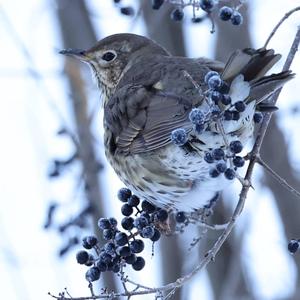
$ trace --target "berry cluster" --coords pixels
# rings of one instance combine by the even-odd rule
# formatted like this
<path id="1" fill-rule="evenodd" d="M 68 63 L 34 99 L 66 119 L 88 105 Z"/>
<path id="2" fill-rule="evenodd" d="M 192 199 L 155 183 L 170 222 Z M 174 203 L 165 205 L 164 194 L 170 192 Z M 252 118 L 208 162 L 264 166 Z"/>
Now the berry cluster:
<path id="1" fill-rule="evenodd" d="M 181 0 L 177 2 L 175 1 L 171 2 L 177 7 L 172 11 L 170 16 L 172 20 L 177 21 L 182 21 L 184 17 L 184 11 L 183 11 L 186 6 L 193 6 L 193 12 L 192 23 L 199 23 L 203 21 L 205 17 L 196 16 L 195 11 L 199 9 L 199 8 L 206 13 L 209 14 L 215 9 L 219 1 L 217 0 L 199 0 L 191 2 L 185 2 Z M 231 20 L 232 25 L 241 25 L 243 22 L 243 16 L 238 12 L 237 8 L 231 8 L 224 5 L 219 11 L 219 18 L 224 21 Z M 152 0 L 152 8 L 155 10 L 159 10 L 166 0 Z"/>
<path id="2" fill-rule="evenodd" d="M 238 101 L 232 104 L 232 100 L 229 94 L 230 87 L 227 83 L 223 81 L 218 73 L 214 71 L 211 71 L 206 74 L 204 79 L 209 89 L 209 98 L 213 104 L 215 104 L 218 108 L 222 108 L 223 119 L 226 121 L 238 121 L 240 118 L 240 113 L 244 112 L 246 108 L 246 104 L 242 101 Z"/>
<path id="3" fill-rule="evenodd" d="M 300 239 L 296 240 L 297 239 L 291 239 L 289 243 L 288 244 L 288 251 L 293 254 L 297 252 L 299 248 L 300 244 Z"/>
<path id="4" fill-rule="evenodd" d="M 121 211 L 124 216 L 119 227 L 117 220 L 114 218 L 100 218 L 98 222 L 98 227 L 102 232 L 102 236 L 106 243 L 100 248 L 97 237 L 93 236 L 88 236 L 83 239 L 82 245 L 85 249 L 78 252 L 76 256 L 77 262 L 90 267 L 86 273 L 86 279 L 90 282 L 96 281 L 100 278 L 101 272 L 111 271 L 117 273 L 127 265 L 131 265 L 134 270 L 139 271 L 145 266 L 145 260 L 142 256 L 138 256 L 144 249 L 144 241 L 140 238 L 149 239 L 153 242 L 159 241 L 161 234 L 157 228 L 157 224 L 162 224 L 166 222 L 169 217 L 168 211 L 157 207 L 145 200 L 141 202 L 137 196 L 132 194 L 130 190 L 126 188 L 122 188 L 117 195 L 122 204 Z M 181 212 L 176 215 L 177 222 L 184 222 L 186 219 L 185 213 Z M 94 249 L 94 254 L 89 253 L 87 250 Z"/>
<path id="5" fill-rule="evenodd" d="M 243 16 L 236 10 L 232 8 L 227 6 L 223 6 L 219 11 L 219 16 L 222 21 L 228 21 L 230 20 L 233 25 L 241 25 L 243 22 Z"/>
<path id="6" fill-rule="evenodd" d="M 133 8 L 134 7 L 128 6 L 120 6 L 119 9 L 121 14 L 125 15 L 126 16 L 133 16 L 135 12 Z M 113 0 L 114 3 L 119 6 L 119 5 L 121 2 L 121 0 Z"/>
<path id="7" fill-rule="evenodd" d="M 214 163 L 215 165 L 210 171 L 209 173 L 212 178 L 218 177 L 220 174 L 224 174 L 227 179 L 232 180 L 235 178 L 235 173 L 236 169 L 244 166 L 245 162 L 244 158 L 236 155 L 242 151 L 243 147 L 242 143 L 237 140 L 236 141 L 232 141 L 229 145 L 230 154 L 227 156 L 222 148 L 218 148 L 214 149 L 210 152 L 206 152 L 204 155 L 204 159 L 207 163 L 212 164 Z M 227 166 L 227 160 L 232 159 L 233 168 Z"/>

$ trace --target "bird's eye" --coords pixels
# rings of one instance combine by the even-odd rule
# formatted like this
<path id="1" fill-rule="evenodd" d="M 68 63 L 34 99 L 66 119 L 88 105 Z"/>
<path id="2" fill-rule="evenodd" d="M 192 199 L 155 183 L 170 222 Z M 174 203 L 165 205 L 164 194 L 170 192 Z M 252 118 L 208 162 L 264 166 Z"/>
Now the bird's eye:
<path id="1" fill-rule="evenodd" d="M 113 60 L 116 56 L 116 54 L 110 51 L 106 52 L 105 52 L 102 57 L 102 60 L 104 60 L 108 62 Z"/>

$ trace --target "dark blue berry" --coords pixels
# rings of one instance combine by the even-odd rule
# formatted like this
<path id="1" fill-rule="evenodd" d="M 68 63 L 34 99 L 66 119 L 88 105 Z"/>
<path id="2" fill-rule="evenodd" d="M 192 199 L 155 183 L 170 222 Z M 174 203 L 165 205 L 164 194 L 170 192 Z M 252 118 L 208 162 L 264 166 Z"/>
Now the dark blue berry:
<path id="1" fill-rule="evenodd" d="M 231 23 L 234 25 L 241 25 L 243 22 L 243 17 L 239 12 L 235 11 L 234 11 L 231 17 Z"/>
<path id="2" fill-rule="evenodd" d="M 143 228 L 142 231 L 142 237 L 146 238 L 150 238 L 149 239 L 153 237 L 155 232 L 154 233 L 154 228 L 151 226 L 147 226 Z"/>
<path id="3" fill-rule="evenodd" d="M 101 252 L 100 259 L 99 257 L 100 261 L 101 261 L 107 265 L 110 263 L 111 263 L 112 259 L 112 256 L 109 254 L 105 252 L 103 252 L 102 254 Z"/>
<path id="4" fill-rule="evenodd" d="M 157 219 L 161 222 L 163 222 L 167 220 L 168 218 L 168 212 L 166 210 L 162 209 L 161 209 L 156 213 Z"/>
<path id="5" fill-rule="evenodd" d="M 123 206 L 122 204 L 121 211 L 124 216 L 129 216 L 133 213 L 133 209 L 132 206 L 131 206 L 127 203 L 126 202 Z"/>
<path id="6" fill-rule="evenodd" d="M 96 265 L 101 272 L 103 272 L 107 271 L 107 264 L 100 260 L 98 260 L 96 264 Z"/>
<path id="7" fill-rule="evenodd" d="M 235 109 L 239 112 L 241 112 L 245 111 L 246 107 L 245 103 L 243 101 L 239 101 L 234 104 Z"/>
<path id="8" fill-rule="evenodd" d="M 234 166 L 240 168 L 238 167 L 243 167 L 245 163 L 245 161 L 243 157 L 239 156 L 235 156 L 233 159 L 233 162 Z"/>
<path id="9" fill-rule="evenodd" d="M 135 196 L 137 195 L 132 195 L 128 200 L 128 204 L 133 207 L 135 207 L 139 205 L 140 201 L 139 197 Z"/>
<path id="10" fill-rule="evenodd" d="M 146 218 L 148 222 L 151 222 L 151 218 L 150 214 L 144 211 L 140 214 L 140 217 Z"/>
<path id="11" fill-rule="evenodd" d="M 181 21 L 183 19 L 184 15 L 184 13 L 182 9 L 178 8 L 174 9 L 171 13 L 171 19 L 175 21 Z"/>
<path id="12" fill-rule="evenodd" d="M 215 89 L 221 86 L 222 84 L 222 80 L 218 74 L 218 76 L 216 75 L 211 77 L 210 77 L 207 83 L 209 88 L 211 89 Z"/>
<path id="13" fill-rule="evenodd" d="M 101 272 L 100 271 L 97 267 L 93 267 L 89 269 L 86 272 L 85 277 L 87 281 L 92 282 L 98 280 L 100 277 Z"/>
<path id="14" fill-rule="evenodd" d="M 209 173 L 210 177 L 215 178 L 219 176 L 220 174 L 220 173 L 217 169 L 213 168 L 211 169 L 210 169 Z"/>
<path id="15" fill-rule="evenodd" d="M 78 252 L 77 251 L 76 258 L 76 259 L 79 264 L 83 264 L 87 263 L 89 259 L 89 255 L 88 252 L 87 252 L 83 250 Z"/>
<path id="16" fill-rule="evenodd" d="M 230 142 L 229 147 L 231 152 L 237 154 L 235 153 L 240 153 L 242 151 L 243 147 L 242 143 L 238 140 Z"/>
<path id="17" fill-rule="evenodd" d="M 233 180 L 235 177 L 235 173 L 233 169 L 229 168 L 224 172 L 225 177 L 230 180 Z"/>
<path id="18" fill-rule="evenodd" d="M 98 240 L 96 236 L 89 236 L 85 237 L 86 242 L 92 247 L 94 247 L 98 242 Z"/>
<path id="19" fill-rule="evenodd" d="M 214 71 L 210 71 L 207 73 L 206 74 L 204 78 L 205 83 L 208 84 L 209 79 L 214 76 L 220 76 L 218 72 Z"/>
<path id="20" fill-rule="evenodd" d="M 115 234 L 114 230 L 110 229 L 106 229 L 104 230 L 103 231 L 103 237 L 105 240 L 109 240 L 113 238 L 114 236 L 114 232 Z"/>
<path id="21" fill-rule="evenodd" d="M 222 94 L 228 94 L 230 90 L 230 86 L 225 82 L 223 80 L 221 86 L 216 89 L 216 90 Z"/>
<path id="22" fill-rule="evenodd" d="M 151 241 L 155 242 L 159 240 L 161 236 L 160 232 L 155 227 L 154 232 L 154 234 L 152 238 L 151 239 L 150 237 Z"/>
<path id="23" fill-rule="evenodd" d="M 145 262 L 144 258 L 140 257 L 137 257 L 135 262 L 132 265 L 132 266 L 134 270 L 139 271 L 143 269 L 145 265 Z"/>
<path id="24" fill-rule="evenodd" d="M 152 204 L 149 202 L 145 200 L 144 200 L 141 205 L 143 211 L 147 213 L 153 213 L 156 209 L 156 207 Z"/>
<path id="25" fill-rule="evenodd" d="M 108 219 L 106 218 L 100 218 L 98 221 L 98 227 L 103 230 L 105 229 L 109 229 L 111 226 L 111 225 Z"/>
<path id="26" fill-rule="evenodd" d="M 192 123 L 196 125 L 202 125 L 204 123 L 205 119 L 205 117 L 203 113 L 200 109 L 196 108 L 194 108 L 189 114 L 189 118 Z"/>
<path id="27" fill-rule="evenodd" d="M 229 121 L 233 119 L 233 113 L 231 111 L 227 110 L 223 112 L 225 113 L 224 114 L 223 117 L 224 115 L 224 120 Z"/>
<path id="28" fill-rule="evenodd" d="M 163 5 L 164 1 L 165 0 L 152 0 L 152 9 L 157 10 Z"/>
<path id="29" fill-rule="evenodd" d="M 128 16 L 130 16 L 134 15 L 134 9 L 132 7 L 128 6 L 129 7 L 121 7 L 120 10 L 121 14 Z"/>
<path id="30" fill-rule="evenodd" d="M 126 234 L 122 232 L 118 232 L 115 236 L 115 241 L 118 246 L 123 246 L 127 244 L 128 242 L 128 238 Z"/>
<path id="31" fill-rule="evenodd" d="M 88 260 L 85 264 L 87 266 L 92 266 L 94 263 L 95 259 L 93 255 L 89 253 L 88 255 L 88 257 L 89 255 Z"/>
<path id="32" fill-rule="evenodd" d="M 126 263 L 131 264 L 133 264 L 137 259 L 136 255 L 135 254 L 131 254 L 130 256 L 125 257 L 125 259 Z"/>
<path id="33" fill-rule="evenodd" d="M 82 246 L 86 249 L 90 249 L 97 244 L 98 241 L 96 237 L 94 236 L 86 236 L 88 237 L 84 237 L 82 241 Z"/>
<path id="34" fill-rule="evenodd" d="M 225 6 L 223 6 L 219 11 L 219 15 L 220 19 L 224 21 L 228 21 L 231 17 L 233 13 L 233 9 L 229 7 Z"/>
<path id="35" fill-rule="evenodd" d="M 224 149 L 218 148 L 214 149 L 212 151 L 212 156 L 214 159 L 215 160 L 220 160 L 224 158 L 225 154 L 223 150 Z"/>
<path id="36" fill-rule="evenodd" d="M 121 222 L 121 226 L 126 230 L 132 230 L 133 228 L 134 219 L 131 217 L 124 217 Z"/>
<path id="37" fill-rule="evenodd" d="M 256 123 L 260 123 L 261 122 L 263 118 L 263 114 L 260 112 L 256 112 L 253 117 L 254 122 Z"/>
<path id="38" fill-rule="evenodd" d="M 137 218 L 134 221 L 134 228 L 135 226 L 138 230 L 142 230 L 145 226 L 147 226 L 149 223 L 148 219 L 142 216 Z"/>
<path id="39" fill-rule="evenodd" d="M 181 223 L 185 222 L 186 218 L 186 216 L 184 212 L 178 212 L 175 217 L 176 222 Z"/>
<path id="40" fill-rule="evenodd" d="M 175 145 L 182 146 L 188 141 L 188 135 L 185 129 L 181 128 L 180 128 L 173 130 L 171 133 L 171 140 Z"/>
<path id="41" fill-rule="evenodd" d="M 204 155 L 204 160 L 208 163 L 213 163 L 214 161 L 214 159 L 211 153 L 210 152 L 206 152 Z"/>
<path id="42" fill-rule="evenodd" d="M 114 243 L 113 242 L 109 242 L 107 243 L 106 243 L 104 247 L 104 251 L 112 256 L 116 255 L 115 254 L 115 249 L 116 247 Z"/>
<path id="43" fill-rule="evenodd" d="M 137 240 L 133 240 L 130 244 L 130 248 L 133 253 L 139 253 L 143 251 L 144 249 L 144 242 L 142 240 L 136 239 Z"/>
<path id="44" fill-rule="evenodd" d="M 116 227 L 117 225 L 117 220 L 114 218 L 112 217 L 108 219 L 110 224 L 112 227 Z"/>
<path id="45" fill-rule="evenodd" d="M 121 246 L 123 247 L 118 247 L 116 251 L 117 251 L 117 252 L 120 256 L 125 257 L 130 256 L 132 254 L 131 251 L 130 247 L 128 246 Z"/>
<path id="46" fill-rule="evenodd" d="M 222 101 L 223 95 L 222 93 L 221 95 L 221 93 L 217 91 L 213 91 L 210 95 L 211 100 L 216 104 L 217 104 Z"/>
<path id="47" fill-rule="evenodd" d="M 221 100 L 221 102 L 223 105 L 227 105 L 231 104 L 231 98 L 228 94 L 224 94 Z"/>
<path id="48" fill-rule="evenodd" d="M 125 188 L 121 188 L 118 192 L 118 199 L 123 202 L 127 202 L 129 198 L 129 196 L 130 198 L 132 194 L 130 190 L 131 189 Z"/>
<path id="49" fill-rule="evenodd" d="M 288 250 L 289 252 L 294 254 L 297 251 L 299 247 L 299 241 L 298 241 L 294 239 L 292 239 L 288 244 Z"/>
<path id="50" fill-rule="evenodd" d="M 227 166 L 225 162 L 221 162 L 216 165 L 216 170 L 221 173 L 224 173 L 227 168 Z"/>
<path id="51" fill-rule="evenodd" d="M 215 4 L 214 0 L 201 0 L 200 3 L 200 5 L 201 9 L 207 12 L 209 12 L 213 9 Z"/>

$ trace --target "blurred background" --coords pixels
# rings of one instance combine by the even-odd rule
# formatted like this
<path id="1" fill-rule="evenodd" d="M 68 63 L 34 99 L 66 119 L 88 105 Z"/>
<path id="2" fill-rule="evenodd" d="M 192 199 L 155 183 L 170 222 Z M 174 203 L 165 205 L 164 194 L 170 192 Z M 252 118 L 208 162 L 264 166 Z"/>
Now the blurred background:
<path id="1" fill-rule="evenodd" d="M 0 74 L 1 86 L 0 133 L 2 140 L 0 150 L 1 177 L 0 182 L 1 207 L 0 214 L 0 271 L 1 299 L 24 300 L 50 299 L 49 291 L 56 294 L 67 287 L 73 297 L 88 296 L 89 292 L 84 275 L 86 267 L 76 264 L 75 254 L 80 248 L 80 242 L 83 236 L 94 232 L 99 235 L 96 225 L 99 216 L 114 216 L 120 221 L 120 203 L 116 196 L 118 189 L 123 186 L 107 163 L 103 152 L 101 99 L 87 67 L 57 54 L 64 47 L 85 48 L 92 46 L 97 40 L 114 33 L 129 32 L 145 35 L 154 39 L 168 49 L 172 54 L 193 57 L 206 56 L 224 61 L 234 49 L 246 47 L 261 47 L 274 26 L 285 13 L 300 3 L 296 1 L 253 0 L 243 7 L 244 25 L 237 26 L 217 21 L 216 34 L 210 34 L 210 21 L 206 19 L 196 25 L 191 22 L 192 9 L 187 7 L 183 22 L 174 22 L 168 17 L 175 6 L 164 4 L 158 12 L 151 9 L 151 1 L 122 0 L 117 4 L 111 0 L 25 0 L 0 1 Z M 213 300 L 258 299 L 300 299 L 299 254 L 291 256 L 287 250 L 288 239 L 300 237 L 300 202 L 257 166 L 253 183 L 255 189 L 250 192 L 243 214 L 233 232 L 213 262 L 174 295 L 172 299 Z M 300 81 L 297 77 L 283 89 L 278 104 L 280 109 L 273 117 L 263 145 L 262 158 L 294 187 L 300 191 L 299 127 L 300 113 L 299 109 Z M 156 286 L 173 281 L 193 268 L 217 238 L 219 232 L 206 232 L 198 246 L 188 252 L 189 244 L 203 233 L 199 228 L 192 227 L 182 236 L 164 238 L 155 245 L 153 258 L 149 242 L 146 257 L 146 267 L 140 272 L 128 272 L 130 278 L 144 285 Z M 292 16 L 280 29 L 269 45 L 284 56 L 282 60 L 274 69 L 274 73 L 280 71 L 300 21 L 299 13 Z M 228 220 L 238 199 L 239 183 L 225 191 L 212 216 L 211 223 L 223 223 Z M 102 277 L 97 291 L 106 286 L 115 290 L 122 289 L 116 275 Z M 120 8 L 130 6 L 135 11 L 133 17 L 120 14 Z M 298 73 L 300 58 L 297 54 L 291 69 Z M 137 297 L 137 299 L 153 299 L 154 295 Z M 226 5 L 234 5 L 238 1 L 226 1 Z"/>

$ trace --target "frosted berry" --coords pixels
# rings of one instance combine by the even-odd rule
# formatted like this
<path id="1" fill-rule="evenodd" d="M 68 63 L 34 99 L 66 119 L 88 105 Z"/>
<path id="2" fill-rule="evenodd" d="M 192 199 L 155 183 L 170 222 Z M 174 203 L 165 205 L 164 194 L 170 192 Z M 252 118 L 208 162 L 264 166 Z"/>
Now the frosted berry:
<path id="1" fill-rule="evenodd" d="M 171 133 L 171 140 L 175 145 L 182 146 L 188 141 L 188 135 L 185 129 L 181 128 L 180 128 L 173 130 Z"/>
<path id="2" fill-rule="evenodd" d="M 220 76 L 218 72 L 214 71 L 210 71 L 205 75 L 204 80 L 207 85 L 209 80 L 209 79 L 214 76 Z"/>
<path id="3" fill-rule="evenodd" d="M 244 158 L 240 156 L 235 156 L 232 161 L 233 161 L 234 166 L 239 168 L 244 166 L 245 162 Z"/>
<path id="4" fill-rule="evenodd" d="M 229 7 L 225 6 L 221 7 L 223 8 L 220 8 L 219 12 L 219 16 L 221 20 L 226 21 L 230 20 L 231 17 L 233 13 L 233 9 Z"/>
<path id="5" fill-rule="evenodd" d="M 171 19 L 175 21 L 181 21 L 183 19 L 184 15 L 184 13 L 182 9 L 178 8 L 177 8 L 171 12 Z"/>
<path id="6" fill-rule="evenodd" d="M 111 225 L 108 219 L 106 218 L 100 218 L 98 221 L 98 227 L 103 230 L 105 229 L 109 229 L 111 226 Z"/>
<path id="7" fill-rule="evenodd" d="M 126 188 L 121 188 L 118 192 L 118 199 L 123 202 L 127 202 L 132 193 L 131 193 L 130 189 Z"/>
<path id="8" fill-rule="evenodd" d="M 229 145 L 229 147 L 232 153 L 240 153 L 242 151 L 243 147 L 242 143 L 240 141 L 236 140 L 237 141 L 232 141 Z"/>
<path id="9" fill-rule="evenodd" d="M 233 180 L 235 177 L 235 173 L 233 169 L 229 168 L 227 169 L 226 169 L 224 173 L 225 177 L 229 180 Z"/>
<path id="10" fill-rule="evenodd" d="M 89 269 L 88 269 L 85 275 L 87 281 L 92 282 L 98 280 L 100 277 L 101 272 L 100 271 L 97 267 L 93 267 Z"/>
<path id="11" fill-rule="evenodd" d="M 189 114 L 189 118 L 192 123 L 196 125 L 200 125 L 204 123 L 205 119 L 205 117 L 203 113 L 200 109 L 196 108 L 194 108 Z"/>
<path id="12" fill-rule="evenodd" d="M 234 11 L 231 17 L 231 23 L 234 25 L 241 25 L 243 22 L 243 17 L 238 11 Z"/>

